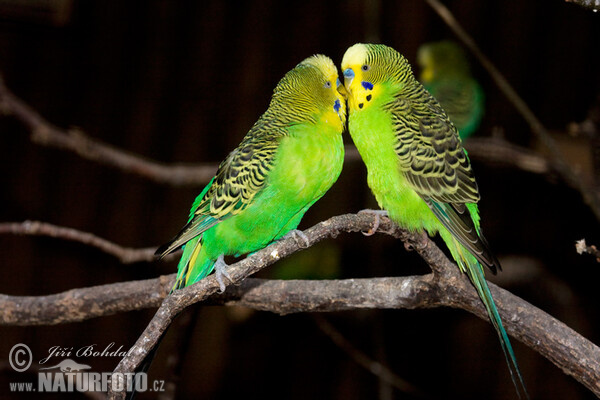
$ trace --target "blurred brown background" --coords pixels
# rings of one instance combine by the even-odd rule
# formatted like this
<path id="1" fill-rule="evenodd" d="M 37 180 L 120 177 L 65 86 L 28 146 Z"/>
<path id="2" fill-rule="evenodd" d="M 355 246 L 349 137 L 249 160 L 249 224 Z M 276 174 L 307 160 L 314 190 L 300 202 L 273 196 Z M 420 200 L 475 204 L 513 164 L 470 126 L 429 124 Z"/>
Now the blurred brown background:
<path id="1" fill-rule="evenodd" d="M 177 1 L 47 1 L 0 1 L 0 70 L 8 87 L 51 122 L 62 128 L 76 126 L 103 142 L 164 162 L 219 162 L 235 146 L 266 107 L 277 81 L 304 58 L 317 52 L 329 55 L 338 65 L 346 48 L 359 41 L 379 41 L 396 48 L 413 63 L 420 43 L 455 37 L 424 1 Z M 220 307 L 199 307 L 178 387 L 178 398 L 347 399 L 407 399 L 418 398 L 385 385 L 333 344 L 309 315 L 281 316 Z M 480 185 L 483 230 L 506 268 L 500 284 L 563 321 L 594 342 L 600 339 L 597 287 L 600 267 L 592 257 L 575 254 L 574 241 L 585 237 L 589 243 L 599 243 L 598 222 L 576 193 L 555 176 L 544 176 L 475 161 L 474 166 Z M 184 224 L 189 206 L 202 187 L 172 188 L 83 159 L 74 154 L 32 144 L 25 128 L 12 117 L 0 119 L 0 221 L 40 220 L 97 234 L 125 246 L 146 247 L 166 242 Z M 444 2 L 547 127 L 572 144 L 565 132 L 568 123 L 582 121 L 600 92 L 600 15 L 560 0 L 452 1 Z M 364 311 L 324 315 L 358 348 L 389 367 L 432 399 L 516 399 L 500 346 L 491 325 L 461 310 L 440 309 L 416 311 Z M 44 295 L 81 287 L 152 277 L 175 272 L 176 263 L 145 263 L 122 265 L 112 257 L 83 245 L 47 237 L 0 236 L 0 293 L 15 295 Z M 344 234 L 266 270 L 262 276 L 351 278 L 428 273 L 423 261 L 387 237 Z M 38 360 L 46 356 L 50 346 L 132 345 L 152 316 L 153 309 L 54 327 L 0 327 L 0 361 L 6 362 L 13 344 L 27 343 Z M 595 396 L 536 353 L 512 341 L 532 398 L 591 399 Z M 363 163 L 347 163 L 337 184 L 306 216 L 301 229 L 330 216 L 375 206 L 367 187 Z M 486 114 L 477 136 L 490 136 L 493 127 L 501 127 L 508 141 L 535 148 L 531 130 L 474 59 L 472 69 L 486 91 Z M 150 379 L 166 379 L 165 359 L 175 346 L 178 329 L 171 329 L 150 372 Z M 85 398 L 81 395 L 9 395 L 7 384 L 24 378 L 6 369 L 0 374 L 0 398 Z M 119 360 L 115 358 L 76 359 L 98 372 L 111 371 Z M 590 150 L 586 142 L 573 148 L 576 160 L 588 158 Z M 139 398 L 155 398 L 147 392 Z"/>

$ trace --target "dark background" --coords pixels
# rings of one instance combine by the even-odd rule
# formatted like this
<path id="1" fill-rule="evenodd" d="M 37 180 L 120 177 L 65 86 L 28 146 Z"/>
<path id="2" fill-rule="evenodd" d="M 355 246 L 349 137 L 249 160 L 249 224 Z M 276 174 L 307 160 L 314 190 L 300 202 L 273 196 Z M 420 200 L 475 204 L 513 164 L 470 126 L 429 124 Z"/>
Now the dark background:
<path id="1" fill-rule="evenodd" d="M 397 49 L 413 63 L 420 43 L 454 37 L 425 1 L 219 1 L 179 2 L 59 1 L 0 2 L 0 69 L 8 88 L 60 128 L 79 127 L 96 139 L 161 162 L 218 162 L 232 150 L 266 107 L 277 81 L 300 61 L 313 53 L 328 54 L 338 65 L 346 48 L 359 41 L 379 41 Z M 415 397 L 387 387 L 333 344 L 310 315 L 280 316 L 235 308 L 195 307 L 197 313 L 178 388 L 178 398 L 349 399 L 410 399 Z M 599 243 L 598 222 L 577 193 L 556 176 L 544 176 L 476 161 L 474 167 L 480 185 L 482 225 L 488 240 L 505 265 L 500 284 L 563 321 L 595 343 L 600 335 L 597 307 L 599 267 L 592 257 L 575 254 L 574 241 L 584 237 L 591 243 Z M 136 247 L 156 246 L 172 237 L 184 223 L 190 204 L 203 187 L 173 188 L 82 159 L 75 154 L 31 144 L 27 130 L 11 117 L 0 119 L 0 221 L 40 220 L 93 233 L 122 245 Z M 560 0 L 501 1 L 446 1 L 447 6 L 548 128 L 571 147 L 579 169 L 587 172 L 588 144 L 565 134 L 568 123 L 582 121 L 600 92 L 600 15 Z M 516 399 L 499 343 L 491 325 L 461 310 L 439 309 L 412 311 L 399 310 L 347 312 L 325 315 L 355 346 L 390 368 L 432 399 Z M 175 271 L 175 262 L 122 265 L 112 257 L 83 245 L 47 237 L 0 236 L 0 294 L 40 296 L 80 287 L 155 277 Z M 343 234 L 264 271 L 264 277 L 371 277 L 428 272 L 423 262 L 400 243 L 380 235 L 371 237 Z M 112 342 L 128 350 L 153 315 L 153 309 L 53 327 L 0 327 L 0 361 L 6 362 L 12 345 L 21 342 L 31 346 L 35 360 L 45 357 L 50 346 L 78 347 L 95 344 L 101 349 Z M 591 399 L 595 396 L 542 357 L 513 340 L 519 363 L 532 398 Z M 337 184 L 306 216 L 300 227 L 305 228 L 330 216 L 374 206 L 361 162 L 347 163 Z M 475 60 L 472 69 L 486 91 L 486 114 L 478 135 L 489 136 L 495 127 L 501 127 L 508 141 L 537 148 L 530 129 Z M 165 359 L 175 350 L 179 330 L 171 329 L 150 372 L 150 379 L 166 379 Z M 57 395 L 8 396 L 8 382 L 23 381 L 27 374 L 13 374 L 5 367 L 0 375 L 0 398 L 63 398 Z M 112 371 L 118 358 L 76 359 L 98 372 Z M 48 12 L 46 6 L 65 5 L 61 13 Z"/>

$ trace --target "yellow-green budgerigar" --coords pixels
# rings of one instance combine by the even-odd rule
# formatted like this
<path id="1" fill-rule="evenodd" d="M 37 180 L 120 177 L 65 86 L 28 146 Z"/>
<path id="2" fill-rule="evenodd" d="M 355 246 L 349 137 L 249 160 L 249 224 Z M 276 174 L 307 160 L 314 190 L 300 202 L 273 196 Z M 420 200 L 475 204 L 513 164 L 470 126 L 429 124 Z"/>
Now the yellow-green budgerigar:
<path id="1" fill-rule="evenodd" d="M 427 231 L 430 235 L 439 232 L 461 271 L 466 273 L 480 297 L 498 334 L 519 397 L 528 397 L 512 348 L 484 276 L 483 264 L 495 273 L 500 267 L 481 232 L 477 204 L 480 198 L 476 181 L 468 158 L 455 127 L 439 104 L 415 78 L 406 59 L 395 50 L 384 45 L 356 44 L 348 49 L 343 57 L 342 68 L 348 94 L 349 132 L 367 168 L 369 185 L 380 207 L 388 212 L 390 218 L 401 226 L 412 231 Z"/>
<path id="2" fill-rule="evenodd" d="M 224 259 L 227 255 L 238 256 L 256 251 L 291 233 L 299 240 L 308 239 L 296 229 L 305 212 L 332 186 L 341 172 L 344 155 L 342 136 L 346 121 L 345 92 L 338 78 L 337 70 L 331 59 L 322 55 L 315 55 L 304 60 L 284 76 L 275 88 L 269 107 L 252 127 L 239 145 L 220 164 L 215 176 L 193 202 L 188 222 L 172 240 L 159 248 L 155 253 L 162 257 L 182 246 L 184 250 L 180 260 L 174 290 L 189 286 L 205 277 L 215 269 L 221 291 L 225 290 L 225 278 L 229 278 Z M 157 343 L 135 372 L 147 371 L 158 348 Z M 135 396 L 135 390 L 129 393 L 130 400 Z"/>
<path id="3" fill-rule="evenodd" d="M 179 265 L 174 290 L 191 285 L 215 270 L 222 292 L 225 287 L 224 277 L 228 277 L 224 256 L 238 256 L 256 251 L 291 232 L 299 239 L 307 239 L 296 229 L 305 212 L 336 182 L 342 168 L 344 153 L 342 134 L 346 120 L 345 99 L 338 90 L 341 85 L 334 63 L 327 56 L 315 55 L 305 60 L 285 75 L 275 88 L 269 107 L 253 126 L 236 149 L 232 151 L 220 165 L 215 176 L 194 201 L 188 222 L 174 239 L 157 250 L 158 255 L 163 256 L 182 246 L 184 250 Z"/>
<path id="4" fill-rule="evenodd" d="M 417 54 L 417 61 L 421 68 L 420 81 L 442 107 L 459 132 L 460 136 L 463 140 L 473 134 L 478 128 L 484 113 L 484 93 L 478 82 L 471 75 L 469 63 L 463 49 L 455 42 L 446 40 L 442 41 L 426 43 L 419 47 Z"/>

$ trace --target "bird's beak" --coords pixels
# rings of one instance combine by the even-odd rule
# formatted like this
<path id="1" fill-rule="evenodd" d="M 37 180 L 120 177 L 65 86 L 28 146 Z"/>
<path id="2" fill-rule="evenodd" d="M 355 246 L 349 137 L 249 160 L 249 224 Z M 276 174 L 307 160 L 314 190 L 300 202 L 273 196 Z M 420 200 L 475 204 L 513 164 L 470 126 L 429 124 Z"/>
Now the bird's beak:
<path id="1" fill-rule="evenodd" d="M 336 82 L 337 86 L 337 90 L 340 95 L 346 100 L 348 96 L 348 93 L 345 87 L 341 83 L 339 79 L 338 78 Z"/>
<path id="2" fill-rule="evenodd" d="M 348 88 L 349 88 L 355 76 L 355 75 L 354 71 L 350 68 L 348 68 L 343 72 L 345 83 L 345 87 Z"/>

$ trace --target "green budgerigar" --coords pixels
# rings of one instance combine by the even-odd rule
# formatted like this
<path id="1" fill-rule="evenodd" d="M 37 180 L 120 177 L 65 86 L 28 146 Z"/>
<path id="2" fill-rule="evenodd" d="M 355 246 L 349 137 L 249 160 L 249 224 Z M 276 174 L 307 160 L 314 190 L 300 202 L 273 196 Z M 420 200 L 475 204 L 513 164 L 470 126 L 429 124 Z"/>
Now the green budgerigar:
<path id="1" fill-rule="evenodd" d="M 481 232 L 477 204 L 480 197 L 472 169 L 455 127 L 439 104 L 415 78 L 406 59 L 392 48 L 383 45 L 357 44 L 348 49 L 343 57 L 342 68 L 348 94 L 349 132 L 367 168 L 368 183 L 380 207 L 388 212 L 390 218 L 401 226 L 412 231 L 427 231 L 430 235 L 439 232 L 461 270 L 466 273 L 480 297 L 498 334 L 518 395 L 528 397 L 512 348 L 484 276 L 483 264 L 495 273 L 500 267 Z"/>
<path id="2" fill-rule="evenodd" d="M 334 184 L 341 172 L 344 155 L 342 136 L 346 121 L 345 91 L 339 80 L 335 64 L 327 56 L 315 55 L 304 60 L 284 76 L 275 88 L 269 107 L 248 132 L 238 147 L 230 153 L 220 165 L 215 175 L 193 203 L 188 222 L 172 240 L 159 248 L 155 253 L 161 257 L 183 246 L 184 250 L 178 265 L 178 272 L 173 290 L 180 289 L 199 281 L 215 270 L 221 291 L 225 290 L 225 278 L 229 278 L 224 258 L 229 255 L 238 256 L 256 251 L 291 233 L 299 240 L 306 240 L 306 236 L 296 229 L 305 212 Z M 148 371 L 162 337 L 138 368 L 135 372 Z M 135 390 L 129 393 L 129 399 L 135 397 Z"/>
<path id="3" fill-rule="evenodd" d="M 460 136 L 463 140 L 473 134 L 478 128 L 484 113 L 484 93 L 478 82 L 471 75 L 470 66 L 463 48 L 454 42 L 447 40 L 427 43 L 419 47 L 417 54 L 417 61 L 421 68 L 420 81 L 439 103 L 458 130 Z"/>
<path id="4" fill-rule="evenodd" d="M 236 149 L 221 163 L 215 176 L 194 201 L 188 222 L 173 240 L 159 248 L 156 253 L 162 257 L 184 245 L 184 250 L 178 266 L 178 272 L 174 290 L 188 286 L 207 276 L 215 269 L 221 290 L 225 289 L 224 277 L 228 277 L 224 256 L 238 256 L 256 251 L 291 232 L 301 239 L 305 239 L 300 232 L 295 230 L 304 214 L 336 181 L 342 169 L 344 153 L 342 134 L 346 120 L 345 98 L 337 89 L 342 87 L 334 63 L 327 56 L 315 55 L 305 60 L 285 75 L 275 88 L 269 107 L 253 126 Z"/>

